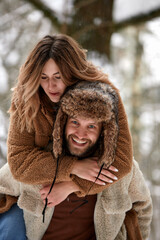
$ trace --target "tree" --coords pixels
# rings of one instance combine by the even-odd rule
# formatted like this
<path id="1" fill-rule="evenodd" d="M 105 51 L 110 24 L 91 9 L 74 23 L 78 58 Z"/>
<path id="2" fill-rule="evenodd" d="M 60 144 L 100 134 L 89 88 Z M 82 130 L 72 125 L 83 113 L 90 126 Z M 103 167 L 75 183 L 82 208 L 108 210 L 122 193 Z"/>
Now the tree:
<path id="1" fill-rule="evenodd" d="M 72 0 L 73 7 L 73 11 L 68 13 L 66 10 L 66 7 L 69 2 L 68 0 L 64 1 L 63 21 L 59 21 L 56 13 L 48 7 L 46 3 L 41 0 L 24 0 L 30 3 L 37 9 L 43 12 L 44 16 L 48 18 L 57 29 L 60 32 L 67 34 L 71 36 L 79 42 L 83 47 L 87 49 L 96 51 L 101 54 L 105 54 L 110 58 L 110 40 L 113 33 L 125 28 L 129 26 L 136 26 L 152 19 L 160 16 L 160 3 L 158 8 L 153 10 L 152 8 L 148 13 L 137 15 L 128 19 L 126 19 L 120 22 L 115 22 L 113 18 L 113 9 L 115 0 Z"/>
<path id="2" fill-rule="evenodd" d="M 113 17 L 114 5 L 117 0 L 66 0 L 61 12 L 52 9 L 47 3 L 47 1 L 37 0 L 25 0 L 21 1 L 15 0 L 6 0 L 0 2 L 0 72 L 1 76 L 0 101 L 0 166 L 6 161 L 6 143 L 8 128 L 8 116 L 7 111 L 10 105 L 10 90 L 14 85 L 20 67 L 33 45 L 44 35 L 59 32 L 68 34 L 73 37 L 85 48 L 89 50 L 89 53 L 96 52 L 99 56 L 104 56 L 106 62 L 112 66 L 115 78 L 119 80 L 122 95 L 127 111 L 134 144 L 134 156 L 141 164 L 143 172 L 152 185 L 152 189 L 160 183 L 160 179 L 159 164 L 160 166 L 159 134 L 160 122 L 156 118 L 156 112 L 160 110 L 160 84 L 153 84 L 149 86 L 143 82 L 145 78 L 146 83 L 152 78 L 154 78 L 152 70 L 150 67 L 150 62 L 146 62 L 144 57 L 145 49 L 142 39 L 142 34 L 146 33 L 151 35 L 146 22 L 160 16 L 160 5 L 155 9 L 151 9 L 142 14 L 138 14 L 120 21 L 115 21 Z M 153 228 L 152 239 L 156 240 L 159 235 L 158 220 L 154 214 Z M 116 36 L 122 39 L 122 43 L 115 45 L 113 43 Z M 157 206 L 160 199 L 156 196 L 152 194 L 155 206 Z M 4 79 L 7 87 L 2 91 Z M 152 115 L 152 121 L 145 123 L 146 119 L 151 118 Z"/>

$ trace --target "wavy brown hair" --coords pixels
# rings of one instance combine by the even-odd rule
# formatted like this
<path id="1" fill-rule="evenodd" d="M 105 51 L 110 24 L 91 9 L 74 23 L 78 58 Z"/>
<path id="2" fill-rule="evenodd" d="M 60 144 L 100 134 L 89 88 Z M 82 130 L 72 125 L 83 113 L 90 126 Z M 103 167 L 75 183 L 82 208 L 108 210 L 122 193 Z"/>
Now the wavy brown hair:
<path id="1" fill-rule="evenodd" d="M 39 90 L 40 86 L 40 78 L 43 67 L 46 62 L 51 58 L 55 61 L 59 68 L 64 80 L 63 80 L 66 85 L 69 86 L 80 80 L 97 81 L 97 80 L 108 83 L 108 76 L 86 59 L 86 52 L 75 40 L 68 36 L 63 34 L 58 34 L 52 36 L 48 35 L 38 42 L 38 43 L 31 52 L 23 66 L 21 67 L 18 78 L 18 81 L 14 89 L 11 106 L 9 112 L 12 114 L 17 114 L 18 112 L 19 118 L 21 130 L 22 132 L 26 127 L 29 132 L 33 129 L 33 121 L 36 116 L 40 106 L 40 101 L 41 95 Z"/>

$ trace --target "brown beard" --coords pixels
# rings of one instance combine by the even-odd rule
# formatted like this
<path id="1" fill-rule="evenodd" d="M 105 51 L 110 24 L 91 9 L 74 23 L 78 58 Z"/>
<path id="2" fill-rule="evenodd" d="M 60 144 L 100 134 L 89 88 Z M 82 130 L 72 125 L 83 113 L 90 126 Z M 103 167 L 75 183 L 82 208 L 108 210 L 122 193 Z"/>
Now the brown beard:
<path id="1" fill-rule="evenodd" d="M 85 158 L 90 156 L 94 156 L 96 151 L 98 147 L 99 138 L 98 140 L 97 140 L 95 144 L 88 147 L 85 151 L 80 154 L 76 155 L 75 153 L 73 154 L 70 152 L 68 140 L 67 140 L 65 136 L 64 140 L 65 138 L 64 144 L 66 151 L 67 154 L 78 157 L 80 159 Z"/>

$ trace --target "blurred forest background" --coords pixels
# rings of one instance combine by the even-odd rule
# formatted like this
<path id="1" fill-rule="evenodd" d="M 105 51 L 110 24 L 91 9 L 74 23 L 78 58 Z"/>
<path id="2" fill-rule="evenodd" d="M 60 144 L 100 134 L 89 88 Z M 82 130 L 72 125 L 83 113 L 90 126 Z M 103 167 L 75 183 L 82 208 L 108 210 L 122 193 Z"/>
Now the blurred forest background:
<path id="1" fill-rule="evenodd" d="M 7 112 L 10 105 L 11 93 L 11 89 L 14 85 L 16 81 L 20 67 L 25 60 L 29 52 L 33 47 L 43 36 L 60 32 L 68 34 L 77 40 L 84 48 L 88 49 L 88 58 L 94 62 L 94 64 L 102 68 L 104 72 L 108 73 L 110 80 L 119 88 L 125 107 L 128 117 L 134 145 L 134 157 L 139 163 L 151 192 L 154 206 L 154 214 L 152 223 L 150 240 L 156 240 L 160 239 L 160 150 L 159 142 L 160 138 L 160 0 L 70 0 L 1 0 L 0 3 L 0 167 L 6 162 L 7 148 L 6 144 L 9 121 L 9 116 Z"/>

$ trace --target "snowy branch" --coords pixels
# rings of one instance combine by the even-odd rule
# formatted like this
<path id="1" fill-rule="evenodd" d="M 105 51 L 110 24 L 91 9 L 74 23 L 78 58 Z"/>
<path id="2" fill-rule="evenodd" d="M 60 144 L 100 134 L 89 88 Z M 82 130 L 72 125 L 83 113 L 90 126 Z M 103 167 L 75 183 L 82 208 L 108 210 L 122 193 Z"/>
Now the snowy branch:
<path id="1" fill-rule="evenodd" d="M 140 24 L 153 19 L 157 17 L 160 17 L 160 8 L 159 8 L 157 9 L 156 9 L 146 13 L 142 13 L 136 16 L 132 17 L 131 17 L 120 22 L 115 22 L 111 21 L 103 22 L 102 23 L 98 25 L 92 24 L 86 26 L 82 29 L 78 29 L 72 36 L 76 38 L 82 34 L 85 33 L 90 30 L 96 30 L 101 28 L 105 28 L 109 30 L 107 31 L 115 32 L 119 30 L 128 26 Z M 24 0 L 26 1 L 33 5 L 35 8 L 43 12 L 43 13 L 53 24 L 56 27 L 60 30 L 61 26 L 61 24 L 56 16 L 55 12 L 51 9 L 41 0 Z M 96 0 L 88 0 L 90 1 L 85 1 L 79 2 L 82 4 L 74 6 L 77 8 L 79 8 L 83 7 L 83 4 L 90 4 L 94 2 Z"/>
<path id="2" fill-rule="evenodd" d="M 59 22 L 57 17 L 56 16 L 55 12 L 46 5 L 43 1 L 39 0 L 24 0 L 26 1 L 34 6 L 34 7 L 42 12 L 43 12 L 44 16 L 48 18 L 52 23 L 53 25 L 59 29 L 61 25 Z"/>
<path id="3" fill-rule="evenodd" d="M 93 24 L 85 26 L 83 29 L 79 30 L 78 31 L 74 33 L 73 37 L 77 39 L 81 34 L 83 34 L 88 31 L 92 30 L 96 30 L 100 28 L 105 28 L 109 30 L 107 31 L 111 30 L 111 32 L 115 32 L 129 26 L 133 25 L 137 25 L 153 19 L 157 17 L 160 17 L 160 8 L 158 8 L 158 9 L 150 11 L 150 12 L 143 14 L 138 15 L 124 20 L 120 22 L 113 22 L 109 21 L 100 23 L 102 24 L 97 25 Z"/>
<path id="4" fill-rule="evenodd" d="M 141 24 L 142 23 L 146 23 L 144 22 L 149 21 L 155 18 L 160 17 L 160 8 L 156 9 L 146 13 L 141 13 L 141 14 L 122 21 L 117 23 L 115 23 L 112 25 L 113 29 L 113 31 L 116 31 L 128 26 L 133 25 Z"/>

